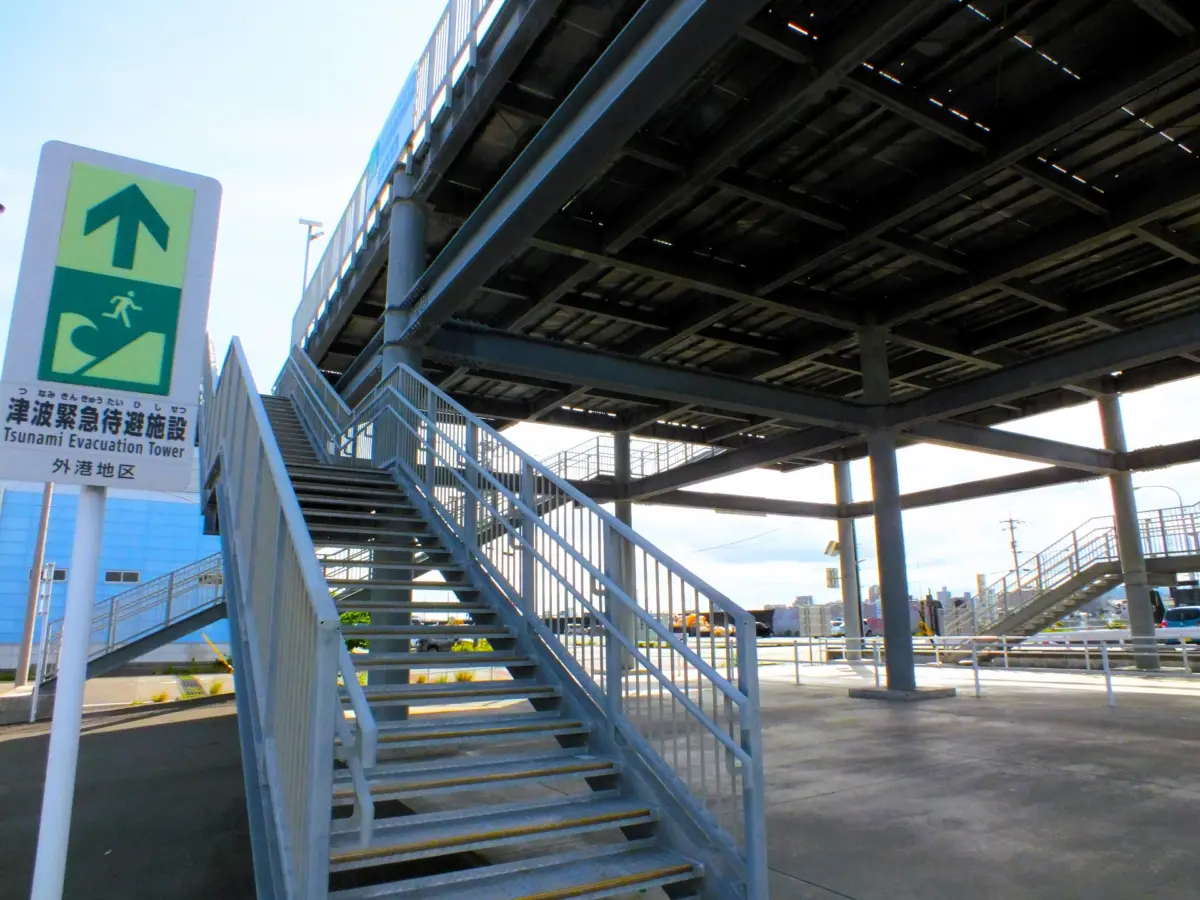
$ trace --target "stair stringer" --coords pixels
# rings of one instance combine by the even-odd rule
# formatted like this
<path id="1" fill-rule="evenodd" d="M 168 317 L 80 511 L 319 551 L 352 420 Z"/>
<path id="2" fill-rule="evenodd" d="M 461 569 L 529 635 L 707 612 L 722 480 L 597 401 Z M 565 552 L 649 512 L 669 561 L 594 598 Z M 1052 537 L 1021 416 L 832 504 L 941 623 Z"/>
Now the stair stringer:
<path id="1" fill-rule="evenodd" d="M 1017 633 L 1022 626 L 1053 608 L 1068 601 L 1073 596 L 1104 576 L 1120 572 L 1120 563 L 1109 561 L 1101 561 L 1087 567 L 1059 586 L 1044 593 L 1037 598 L 1001 619 L 988 629 L 988 633 L 999 636 Z"/>
<path id="2" fill-rule="evenodd" d="M 429 503 L 422 484 L 415 483 L 398 466 L 389 469 L 435 535 L 449 551 L 454 562 L 460 564 L 468 585 L 481 593 L 494 608 L 503 624 L 510 627 L 521 651 L 538 659 L 539 676 L 561 690 L 564 704 L 593 726 L 590 736 L 595 751 L 622 762 L 621 795 L 653 799 L 660 813 L 656 828 L 662 844 L 704 868 L 700 897 L 706 900 L 735 900 L 745 896 L 747 874 L 728 862 L 742 855 L 730 836 L 708 812 L 692 798 L 686 786 L 646 740 L 625 723 L 610 724 L 604 710 L 584 684 L 590 679 L 574 659 L 557 651 L 553 632 L 539 619 L 524 615 Z"/>

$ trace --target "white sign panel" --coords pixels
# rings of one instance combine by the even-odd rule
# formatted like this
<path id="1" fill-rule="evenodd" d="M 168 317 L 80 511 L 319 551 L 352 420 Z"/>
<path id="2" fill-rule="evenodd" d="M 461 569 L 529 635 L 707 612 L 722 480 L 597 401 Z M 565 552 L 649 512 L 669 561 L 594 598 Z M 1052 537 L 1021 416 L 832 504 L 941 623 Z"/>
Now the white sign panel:
<path id="1" fill-rule="evenodd" d="M 43 147 L 17 288 L 0 391 L 0 478 L 160 490 L 185 490 L 191 480 L 200 384 L 221 191 L 214 179 L 53 141 Z"/>

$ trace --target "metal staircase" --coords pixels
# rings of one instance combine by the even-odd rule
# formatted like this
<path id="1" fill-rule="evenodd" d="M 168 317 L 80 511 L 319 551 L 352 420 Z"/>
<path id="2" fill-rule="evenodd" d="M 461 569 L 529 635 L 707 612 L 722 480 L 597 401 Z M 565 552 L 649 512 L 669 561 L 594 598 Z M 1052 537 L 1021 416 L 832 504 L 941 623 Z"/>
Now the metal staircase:
<path id="1" fill-rule="evenodd" d="M 260 896 L 477 900 L 630 897 L 763 900 L 767 897 L 760 730 L 754 620 L 407 368 L 402 368 L 350 411 L 302 352 L 294 351 L 272 397 L 258 397 L 236 341 L 215 387 L 206 383 L 203 466 L 230 573 L 231 620 L 244 647 L 237 688 Z M 674 617 L 719 612 L 730 623 L 725 635 L 688 636 L 671 631 Z M 349 652 L 346 641 L 367 642 L 366 652 Z"/>
<path id="2" fill-rule="evenodd" d="M 947 635 L 982 635 L 1027 637 L 1045 629 L 1123 582 L 1113 516 L 1092 518 L 1004 576 L 964 606 L 945 611 L 942 632 Z M 1138 516 L 1143 550 L 1151 577 L 1196 570 L 1200 565 L 1200 540 L 1197 532 L 1200 506 L 1143 511 Z"/>
<path id="3" fill-rule="evenodd" d="M 93 610 L 87 670 L 87 678 L 99 676 L 225 617 L 225 601 L 220 554 L 215 554 L 96 603 Z M 39 686 L 44 690 L 52 690 L 57 674 L 63 619 L 48 621 L 44 629 L 37 669 Z"/>

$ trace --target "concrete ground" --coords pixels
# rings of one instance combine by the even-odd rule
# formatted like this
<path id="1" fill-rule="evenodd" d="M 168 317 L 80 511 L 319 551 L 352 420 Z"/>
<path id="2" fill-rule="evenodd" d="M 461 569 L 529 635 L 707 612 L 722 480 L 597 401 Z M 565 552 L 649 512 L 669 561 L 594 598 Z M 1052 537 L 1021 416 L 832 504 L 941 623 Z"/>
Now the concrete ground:
<path id="1" fill-rule="evenodd" d="M 252 900 L 254 893 L 245 803 L 233 698 L 139 707 L 85 717 L 64 896 L 92 900 Z M 15 900 L 29 897 L 37 837 L 48 737 L 48 723 L 0 727 L 0 899 Z"/>
<path id="2" fill-rule="evenodd" d="M 862 677 L 848 669 L 804 670 L 799 689 L 782 667 L 764 667 L 762 685 L 772 900 L 1109 900 L 1194 898 L 1200 890 L 1196 845 L 1200 776 L 1193 762 L 1200 743 L 1200 694 L 1169 679 L 1141 681 L 1108 709 L 1103 689 L 1085 675 L 1056 675 L 1052 682 L 988 681 L 982 700 L 961 689 L 959 698 L 914 705 L 848 699 L 847 682 Z M 66 896 L 102 899 L 249 897 L 254 895 L 232 700 L 201 701 L 192 704 L 137 707 L 87 718 Z M 0 898 L 28 897 L 46 746 L 45 725 L 0 727 Z"/>
<path id="3" fill-rule="evenodd" d="M 991 685 L 984 697 L 901 704 L 848 699 L 844 686 L 811 682 L 804 687 L 763 681 L 763 707 L 772 898 L 783 900 L 954 900 L 977 897 L 992 900 L 1107 900 L 1195 898 L 1200 891 L 1196 841 L 1200 775 L 1193 763 L 1200 744 L 1200 704 L 1197 695 L 1139 693 L 1122 695 L 1117 708 L 1109 710 L 1101 693 Z"/>

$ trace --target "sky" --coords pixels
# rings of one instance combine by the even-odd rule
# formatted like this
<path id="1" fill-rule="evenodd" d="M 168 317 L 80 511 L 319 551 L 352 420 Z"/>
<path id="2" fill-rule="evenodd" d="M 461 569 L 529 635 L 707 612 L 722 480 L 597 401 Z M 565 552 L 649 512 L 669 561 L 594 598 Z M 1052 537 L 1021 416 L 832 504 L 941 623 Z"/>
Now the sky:
<path id="1" fill-rule="evenodd" d="M 315 218 L 332 230 L 356 185 L 384 119 L 445 6 L 445 0 L 265 0 L 187 4 L 145 0 L 48 0 L 38 3 L 0 2 L 6 90 L 0 93 L 0 203 L 9 209 L 0 219 L 0 341 L 7 341 L 7 308 L 11 307 L 40 147 L 47 140 L 66 141 L 215 177 L 225 188 L 208 327 L 220 356 L 234 335 L 241 339 L 260 389 L 269 390 L 287 354 L 291 322 L 302 288 L 304 230 L 297 218 Z M 840 599 L 839 591 L 825 589 L 823 547 L 836 536 L 835 523 L 776 517 L 761 518 L 638 505 L 634 527 L 732 599 L 750 608 L 812 594 L 820 602 Z M 904 517 L 911 592 L 973 589 L 977 572 L 995 581 L 1012 566 L 1002 519 L 1016 517 L 1021 552 L 1039 550 L 1090 517 L 1112 513 L 1107 482 L 1098 481 L 908 512 Z M 1124 398 L 1128 444 L 1133 448 L 1200 437 L 1196 403 L 1200 381 L 1188 380 Z M 1029 469 L 1033 464 L 923 445 L 899 452 L 901 489 L 908 492 Z M 793 474 L 750 472 L 710 482 L 706 490 L 832 503 L 832 469 L 824 466 Z M 1099 413 L 1089 405 L 1014 423 L 1013 431 L 1100 447 Z M 1142 507 L 1176 505 L 1173 493 L 1151 485 L 1174 486 L 1188 504 L 1200 500 L 1200 463 L 1134 475 Z M 587 432 L 523 424 L 505 434 L 537 457 L 583 442 Z M 873 524 L 863 519 L 858 530 L 865 585 L 875 582 Z M 869 467 L 862 460 L 851 467 L 856 499 L 869 499 Z M 325 242 L 314 243 L 314 267 Z"/>

